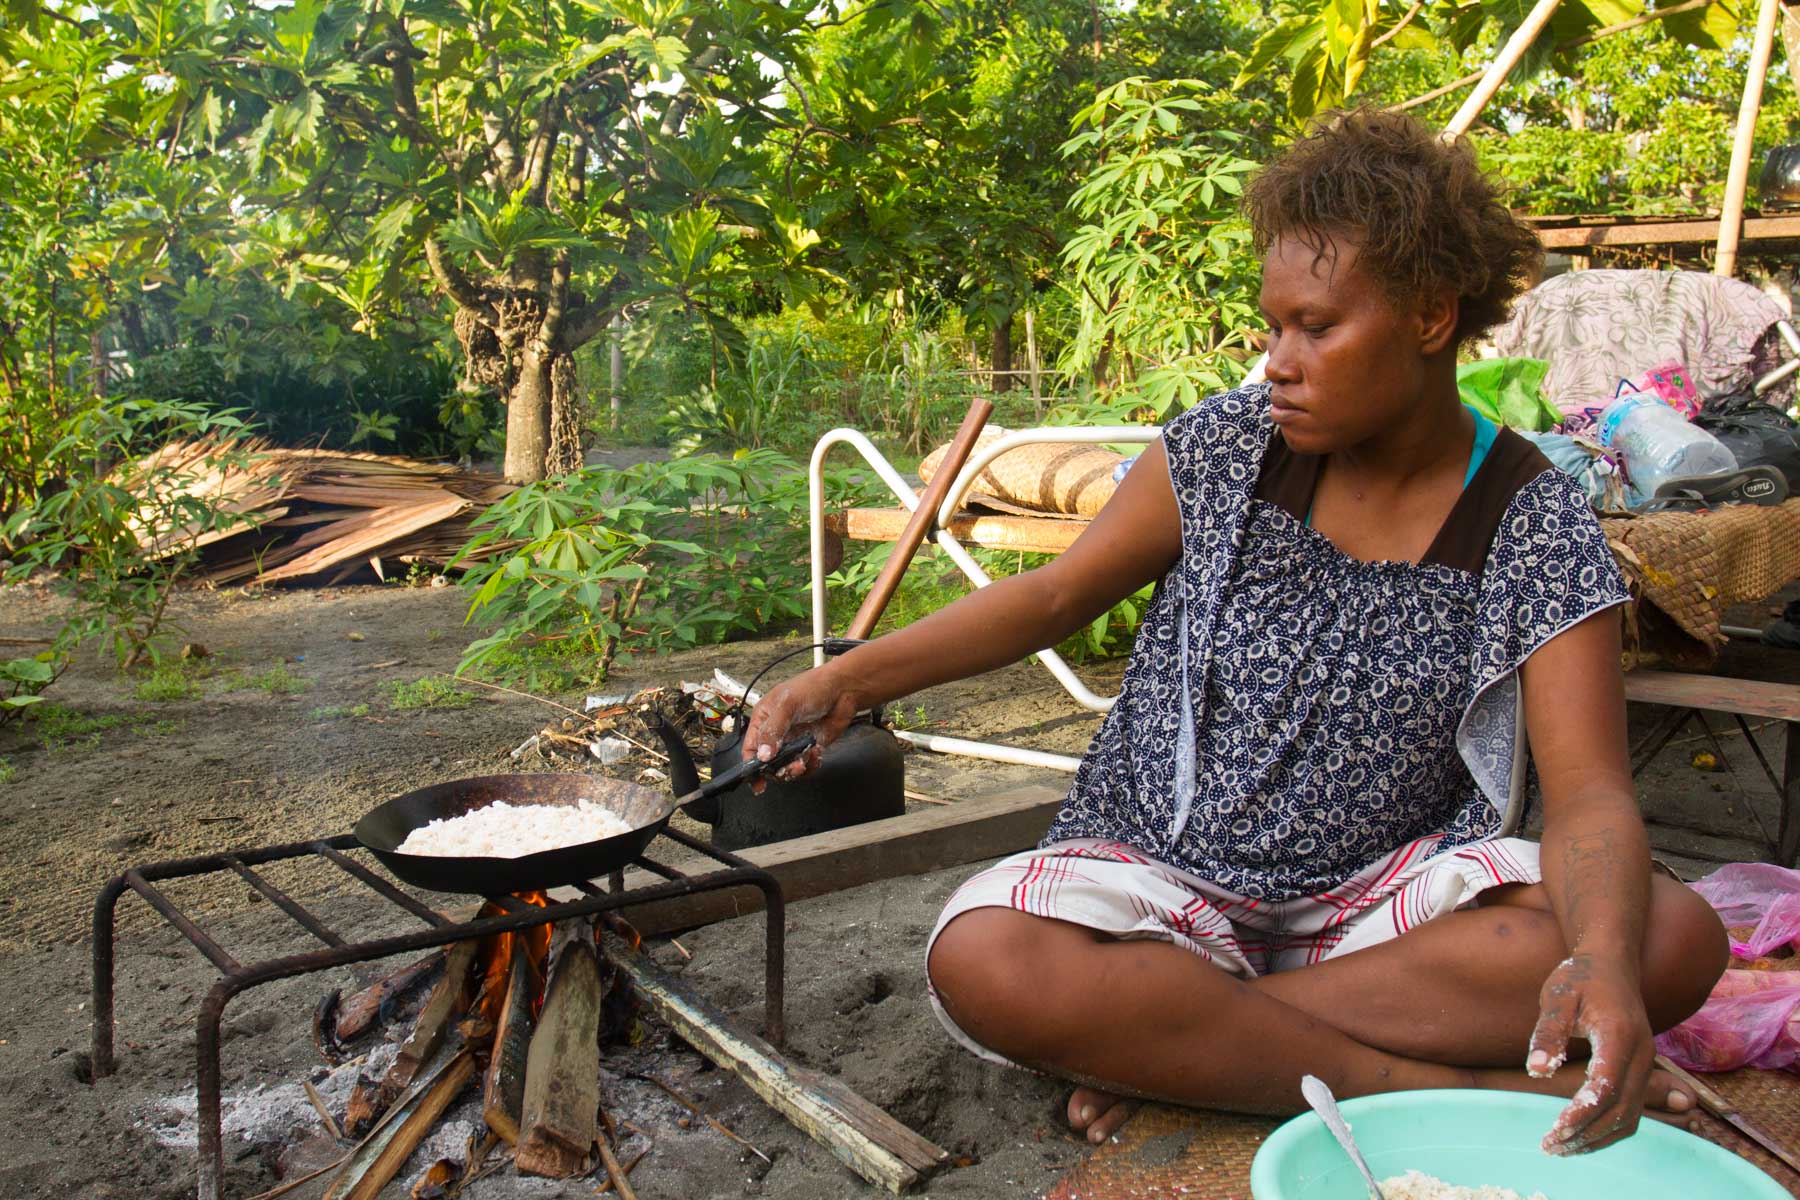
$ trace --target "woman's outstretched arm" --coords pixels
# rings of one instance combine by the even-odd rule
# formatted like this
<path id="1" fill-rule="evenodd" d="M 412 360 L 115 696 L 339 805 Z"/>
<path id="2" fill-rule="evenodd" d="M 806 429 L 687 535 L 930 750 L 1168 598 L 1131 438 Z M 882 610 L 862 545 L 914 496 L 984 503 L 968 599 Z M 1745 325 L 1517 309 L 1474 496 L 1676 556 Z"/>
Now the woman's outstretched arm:
<path id="1" fill-rule="evenodd" d="M 857 712 L 931 686 L 995 669 L 1060 642 L 1148 583 L 1163 577 L 1180 553 L 1180 518 L 1161 441 L 1148 446 L 1100 513 L 1069 550 L 1043 567 L 993 583 L 902 629 L 894 631 L 772 689 L 755 707 L 744 744 L 746 758 L 755 753 L 766 759 L 791 732 L 811 731 L 823 746 L 838 737 Z"/>
<path id="2" fill-rule="evenodd" d="M 1641 1114 L 1655 1050 L 1642 994 L 1641 955 L 1650 888 L 1650 851 L 1630 776 L 1617 610 L 1607 609 L 1553 637 L 1524 662 L 1522 680 L 1531 751 L 1539 773 L 1544 800 L 1543 882 L 1570 953 L 1545 981 L 1540 996 L 1541 1016 L 1529 1048 L 1528 1069 L 1536 1076 L 1556 1070 L 1573 1039 L 1585 1039 L 1591 1048 L 1587 1084 L 1551 1130 L 1545 1149 L 1568 1152 L 1599 1148 L 1633 1132 Z"/>

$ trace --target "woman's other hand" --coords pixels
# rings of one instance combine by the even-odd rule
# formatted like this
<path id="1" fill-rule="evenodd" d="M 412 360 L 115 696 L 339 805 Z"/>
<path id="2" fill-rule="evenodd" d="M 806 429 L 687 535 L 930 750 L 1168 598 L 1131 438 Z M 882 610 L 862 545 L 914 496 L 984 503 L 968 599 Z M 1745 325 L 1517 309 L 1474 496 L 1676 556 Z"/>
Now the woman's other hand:
<path id="1" fill-rule="evenodd" d="M 853 691 L 831 666 L 812 669 L 767 691 L 753 709 L 742 745 L 742 758 L 769 761 L 783 742 L 801 733 L 811 732 L 817 744 L 802 757 L 776 772 L 776 778 L 793 781 L 818 766 L 823 749 L 842 735 L 861 706 Z M 763 777 L 752 782 L 753 791 L 760 793 L 766 783 Z"/>
<path id="2" fill-rule="evenodd" d="M 1578 953 L 1561 963 L 1547 978 L 1540 994 L 1541 1016 L 1531 1042 L 1526 1068 L 1534 1077 L 1548 1077 L 1562 1062 L 1574 1037 L 1586 1038 L 1590 1049 L 1585 1082 L 1544 1139 L 1543 1149 L 1550 1154 L 1576 1154 L 1599 1149 L 1634 1134 L 1643 1113 L 1655 1052 L 1651 1025 L 1645 1011 L 1641 988 L 1628 969 Z"/>

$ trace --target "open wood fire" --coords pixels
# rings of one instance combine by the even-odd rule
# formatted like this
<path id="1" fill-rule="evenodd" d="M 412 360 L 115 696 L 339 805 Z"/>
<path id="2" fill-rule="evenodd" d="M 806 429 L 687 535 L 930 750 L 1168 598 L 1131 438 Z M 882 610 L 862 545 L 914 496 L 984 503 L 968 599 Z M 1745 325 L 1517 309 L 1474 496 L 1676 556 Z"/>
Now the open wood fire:
<path id="1" fill-rule="evenodd" d="M 600 1062 L 609 990 L 629 1009 L 628 991 L 601 965 L 596 924 L 567 921 L 455 944 L 393 973 L 343 1002 L 334 991 L 315 1011 L 314 1040 L 327 1059 L 341 1060 L 346 1042 L 368 1033 L 408 995 L 426 988 L 411 1027 L 384 1071 L 359 1076 L 341 1117 L 340 1132 L 359 1141 L 326 1194 L 328 1200 L 371 1199 L 394 1178 L 447 1110 L 470 1088 L 479 1084 L 485 1137 L 471 1143 L 466 1161 L 442 1160 L 431 1165 L 413 1189 L 415 1200 L 455 1197 L 471 1182 L 504 1166 L 508 1158 L 521 1173 L 563 1180 L 605 1166 L 607 1185 L 629 1198 L 628 1168 L 619 1165 L 608 1138 L 614 1133 L 600 1103 Z M 532 892 L 515 898 L 541 908 L 550 902 L 544 892 Z M 481 917 L 505 911 L 490 902 Z"/>
<path id="2" fill-rule="evenodd" d="M 948 1164 L 949 1154 L 831 1077 L 782 1054 L 786 910 L 779 883 L 771 873 L 671 826 L 662 839 L 695 855 L 679 869 L 641 853 L 631 870 L 614 872 L 609 890 L 580 880 L 569 897 L 499 895 L 459 919 L 427 906 L 348 854 L 362 846 L 355 834 L 133 866 L 106 882 L 95 902 L 91 1060 L 96 1080 L 115 1073 L 116 903 L 129 892 L 143 899 L 213 964 L 219 976 L 198 1006 L 194 1115 L 200 1200 L 222 1200 L 226 1188 L 221 1020 L 233 996 L 270 981 L 438 948 L 346 998 L 332 992 L 313 1011 L 313 1040 L 334 1071 L 301 1083 L 323 1133 L 287 1143 L 280 1184 L 254 1198 L 272 1200 L 325 1175 L 328 1200 L 370 1200 L 407 1168 L 413 1200 L 443 1200 L 507 1166 L 547 1175 L 606 1172 L 595 1193 L 634 1197 L 628 1177 L 655 1139 L 631 1120 L 614 1120 L 601 1105 L 601 1045 L 627 1044 L 636 1058 L 649 1021 L 740 1080 L 755 1096 L 869 1183 L 899 1195 Z M 711 892 L 747 887 L 759 891 L 765 923 L 762 1020 L 766 1041 L 660 968 L 616 909 L 667 932 L 688 903 Z M 325 946 L 244 963 L 174 904 L 157 885 L 230 873 L 244 881 Z M 349 940 L 257 870 L 294 859 L 332 864 L 426 928 L 367 940 Z M 623 1075 L 654 1085 L 687 1110 L 675 1126 L 706 1125 L 769 1164 L 772 1160 L 664 1081 L 639 1069 Z M 388 1041 L 363 1051 L 345 1047 L 386 1026 Z M 342 1107 L 312 1086 L 341 1078 Z M 621 1166 L 615 1147 L 627 1136 L 639 1152 Z"/>

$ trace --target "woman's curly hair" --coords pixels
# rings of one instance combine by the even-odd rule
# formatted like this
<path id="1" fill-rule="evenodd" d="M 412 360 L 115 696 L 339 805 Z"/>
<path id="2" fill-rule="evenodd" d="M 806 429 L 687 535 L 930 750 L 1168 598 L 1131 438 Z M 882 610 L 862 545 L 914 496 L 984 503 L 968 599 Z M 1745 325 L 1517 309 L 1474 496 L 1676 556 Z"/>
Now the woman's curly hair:
<path id="1" fill-rule="evenodd" d="M 1478 335 L 1505 320 L 1512 301 L 1533 283 L 1542 262 L 1542 248 L 1534 230 L 1511 214 L 1501 187 L 1482 172 L 1464 139 L 1447 143 L 1430 127 L 1407 114 L 1364 107 L 1324 114 L 1314 129 L 1281 153 L 1249 182 L 1244 203 L 1259 255 L 1278 239 L 1291 236 L 1323 256 L 1332 238 L 1344 238 L 1359 247 L 1359 262 L 1402 304 L 1438 287 L 1454 289 L 1460 300 L 1457 341 Z"/>

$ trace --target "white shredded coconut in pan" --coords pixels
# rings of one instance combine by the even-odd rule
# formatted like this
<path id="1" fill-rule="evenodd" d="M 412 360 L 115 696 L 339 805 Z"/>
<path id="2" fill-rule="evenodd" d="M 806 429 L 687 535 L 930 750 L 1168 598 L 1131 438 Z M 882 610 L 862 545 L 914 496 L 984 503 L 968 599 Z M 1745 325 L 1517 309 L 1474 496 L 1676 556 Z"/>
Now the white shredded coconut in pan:
<path id="1" fill-rule="evenodd" d="M 604 805 L 584 797 L 575 805 L 514 805 L 500 801 L 455 818 L 437 819 L 411 832 L 397 849 L 400 853 L 423 856 L 516 858 L 629 833 L 634 828 Z"/>
<path id="2" fill-rule="evenodd" d="M 1385 1200 L 1546 1200 L 1542 1192 L 1526 1197 L 1511 1189 L 1494 1186 L 1470 1187 L 1450 1184 L 1412 1169 L 1402 1175 L 1383 1180 L 1379 1185 Z"/>

